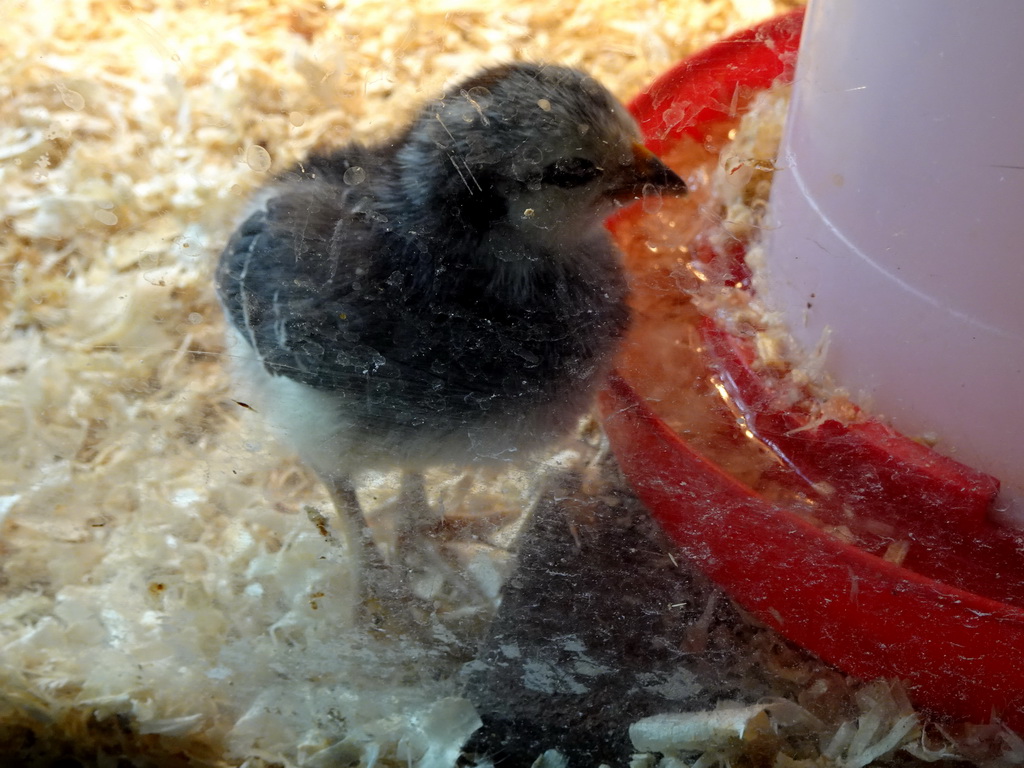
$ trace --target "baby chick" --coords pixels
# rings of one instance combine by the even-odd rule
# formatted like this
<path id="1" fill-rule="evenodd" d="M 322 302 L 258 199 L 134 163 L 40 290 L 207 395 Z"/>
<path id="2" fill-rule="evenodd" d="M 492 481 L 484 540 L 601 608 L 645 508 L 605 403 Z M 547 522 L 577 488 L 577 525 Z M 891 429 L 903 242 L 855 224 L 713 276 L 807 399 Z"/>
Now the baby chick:
<path id="1" fill-rule="evenodd" d="M 374 146 L 351 144 L 328 154 L 313 156 L 269 184 L 224 250 L 216 272 L 216 289 L 232 330 L 237 373 L 255 405 L 329 487 L 339 511 L 363 545 L 363 567 L 380 566 L 380 556 L 361 517 L 351 478 L 363 469 L 394 467 L 416 471 L 434 465 L 509 460 L 565 434 L 577 423 L 608 370 L 618 341 L 627 327 L 626 286 L 619 255 L 602 223 L 615 208 L 647 194 L 685 192 L 685 183 L 642 145 L 636 122 L 606 89 L 582 72 L 559 66 L 511 64 L 484 70 L 430 102 L 398 137 Z M 414 535 L 414 522 L 398 529 Z"/>

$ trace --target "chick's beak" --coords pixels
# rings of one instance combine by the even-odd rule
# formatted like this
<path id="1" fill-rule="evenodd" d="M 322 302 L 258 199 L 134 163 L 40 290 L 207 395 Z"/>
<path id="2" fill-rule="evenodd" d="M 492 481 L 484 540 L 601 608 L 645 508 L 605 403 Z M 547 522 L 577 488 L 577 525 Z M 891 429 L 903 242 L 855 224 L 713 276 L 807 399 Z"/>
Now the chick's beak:
<path id="1" fill-rule="evenodd" d="M 632 144 L 632 159 L 623 167 L 621 175 L 611 194 L 614 199 L 623 203 L 642 198 L 646 190 L 650 192 L 648 185 L 653 186 L 655 191 L 665 194 L 684 194 L 687 190 L 686 183 L 652 152 L 639 142 Z"/>

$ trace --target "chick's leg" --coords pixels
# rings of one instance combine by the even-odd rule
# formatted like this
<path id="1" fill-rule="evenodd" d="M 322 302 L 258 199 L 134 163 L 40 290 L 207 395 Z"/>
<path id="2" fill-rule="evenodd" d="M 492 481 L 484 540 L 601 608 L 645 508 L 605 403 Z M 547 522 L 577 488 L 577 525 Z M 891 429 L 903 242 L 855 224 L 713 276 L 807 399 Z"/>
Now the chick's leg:
<path id="1" fill-rule="evenodd" d="M 399 518 L 396 524 L 395 546 L 396 561 L 411 567 L 428 545 L 434 533 L 434 529 L 441 516 L 434 511 L 428 501 L 424 477 L 421 473 L 408 471 L 402 474 L 398 503 L 399 507 Z"/>
<path id="2" fill-rule="evenodd" d="M 437 596 L 451 588 L 459 598 L 478 600 L 484 597 L 480 588 L 472 579 L 468 578 L 452 555 L 446 551 L 443 528 L 444 510 L 433 507 L 428 500 L 424 477 L 420 472 L 406 471 L 402 475 L 398 504 L 398 516 L 395 539 L 395 564 L 405 575 L 410 588 L 427 599 Z"/>
<path id="3" fill-rule="evenodd" d="M 352 550 L 355 560 L 362 566 L 361 571 L 380 571 L 386 567 L 384 560 L 375 542 L 362 510 L 354 487 L 347 476 L 325 478 L 325 483 L 338 514 L 339 520 L 344 530 L 345 538 Z M 363 577 L 360 573 L 360 586 Z"/>
<path id="4" fill-rule="evenodd" d="M 337 511 L 352 557 L 353 576 L 359 595 L 363 618 L 369 625 L 379 629 L 392 630 L 404 634 L 416 625 L 416 617 L 412 615 L 421 607 L 417 601 L 412 599 L 405 583 L 388 567 L 375 542 L 360 505 L 353 485 L 347 476 L 323 478 Z"/>

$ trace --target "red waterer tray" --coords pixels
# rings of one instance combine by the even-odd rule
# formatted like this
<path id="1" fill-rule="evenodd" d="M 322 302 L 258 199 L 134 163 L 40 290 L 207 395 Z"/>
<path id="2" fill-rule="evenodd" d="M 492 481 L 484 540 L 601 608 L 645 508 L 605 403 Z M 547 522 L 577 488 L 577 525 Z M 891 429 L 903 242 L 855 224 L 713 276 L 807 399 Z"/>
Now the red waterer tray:
<path id="1" fill-rule="evenodd" d="M 993 525 L 987 516 L 999 485 L 995 479 L 938 454 L 877 421 L 806 423 L 802 416 L 775 405 L 771 386 L 755 371 L 747 342 L 722 330 L 707 318 L 698 331 L 704 354 L 751 432 L 802 479 L 829 487 L 817 516 L 857 525 L 856 519 L 879 522 L 911 544 L 899 566 L 881 557 L 885 536 L 873 546 L 853 547 L 790 510 L 751 491 L 693 450 L 646 405 L 642 396 L 618 374 L 600 397 L 605 429 L 622 468 L 641 499 L 686 554 L 739 603 L 767 625 L 845 671 L 862 678 L 895 677 L 902 679 L 916 704 L 935 713 L 971 722 L 986 722 L 994 715 L 1019 732 L 1024 724 L 1024 536 Z M 722 41 L 674 67 L 630 105 L 652 149 L 661 154 L 686 135 L 701 141 L 709 125 L 730 116 L 738 89 L 765 90 L 780 78 L 792 78 L 803 15 L 799 10 Z"/>

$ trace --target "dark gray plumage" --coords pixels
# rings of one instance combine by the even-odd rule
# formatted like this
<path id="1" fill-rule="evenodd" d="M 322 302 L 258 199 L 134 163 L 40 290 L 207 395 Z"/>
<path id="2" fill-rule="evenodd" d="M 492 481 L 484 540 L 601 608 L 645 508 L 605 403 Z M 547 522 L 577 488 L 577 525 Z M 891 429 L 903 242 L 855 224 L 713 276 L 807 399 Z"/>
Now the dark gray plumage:
<path id="1" fill-rule="evenodd" d="M 585 411 L 627 325 L 626 288 L 618 254 L 602 224 L 611 210 L 648 192 L 684 192 L 685 184 L 640 145 L 636 123 L 605 89 L 583 73 L 563 67 L 516 64 L 489 69 L 452 88 L 425 108 L 399 138 L 371 147 L 354 145 L 306 160 L 267 187 L 221 256 L 216 276 L 218 294 L 236 337 L 232 352 L 240 361 L 240 381 L 252 389 L 248 396 L 335 491 L 360 469 L 384 466 L 418 469 L 437 463 L 505 459 L 567 433 Z"/>

